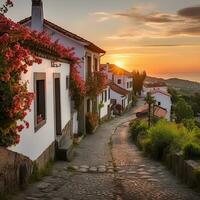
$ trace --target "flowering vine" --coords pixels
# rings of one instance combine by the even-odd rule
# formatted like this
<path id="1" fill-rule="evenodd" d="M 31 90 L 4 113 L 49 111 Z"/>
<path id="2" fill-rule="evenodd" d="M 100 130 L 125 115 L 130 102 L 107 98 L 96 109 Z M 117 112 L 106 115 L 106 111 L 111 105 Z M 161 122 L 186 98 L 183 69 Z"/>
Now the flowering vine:
<path id="1" fill-rule="evenodd" d="M 100 71 L 97 71 L 93 72 L 92 76 L 88 77 L 87 81 L 86 82 L 86 89 L 87 95 L 93 99 L 94 98 L 100 94 L 105 88 L 107 79 L 107 77 L 104 72 Z"/>
<path id="2" fill-rule="evenodd" d="M 29 128 L 29 123 L 24 120 L 30 107 L 35 94 L 28 92 L 27 87 L 27 82 L 22 82 L 22 74 L 25 74 L 34 63 L 40 64 L 43 61 L 35 55 L 42 49 L 47 54 L 52 55 L 56 58 L 68 59 L 72 61 L 71 72 L 71 81 L 76 88 L 76 92 L 72 91 L 72 98 L 76 99 L 75 94 L 78 94 L 80 100 L 85 93 L 85 87 L 84 83 L 81 79 L 77 69 L 80 61 L 75 55 L 73 48 L 65 48 L 57 42 L 52 42 L 49 36 L 44 33 L 33 32 L 19 24 L 15 23 L 11 20 L 0 14 L 0 146 L 10 146 L 19 143 L 20 139 L 19 133 L 25 128 Z M 0 11 L 3 14 L 7 12 L 6 7 Z M 5 6 L 9 6 L 9 0 Z"/>

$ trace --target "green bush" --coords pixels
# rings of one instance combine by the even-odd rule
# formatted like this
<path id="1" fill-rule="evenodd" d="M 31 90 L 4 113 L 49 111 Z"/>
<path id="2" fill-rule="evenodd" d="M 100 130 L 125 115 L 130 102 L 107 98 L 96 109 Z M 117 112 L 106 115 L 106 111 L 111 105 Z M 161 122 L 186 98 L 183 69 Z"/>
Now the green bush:
<path id="1" fill-rule="evenodd" d="M 198 127 L 196 125 L 195 123 L 195 119 L 183 119 L 182 122 L 185 127 L 189 130 L 192 130 Z"/>
<path id="2" fill-rule="evenodd" d="M 149 154 L 154 158 L 158 160 L 162 159 L 165 153 L 169 152 L 175 141 L 178 136 L 178 130 L 174 123 L 168 123 L 167 121 L 163 120 L 161 120 L 154 126 L 150 128 L 146 137 L 145 137 L 142 145 L 144 150 L 147 154 Z"/>
<path id="3" fill-rule="evenodd" d="M 159 160 L 163 159 L 168 153 L 172 153 L 183 152 L 185 158 L 190 159 L 200 159 L 200 129 L 196 127 L 189 126 L 193 124 L 188 121 L 189 127 L 186 128 L 183 124 L 179 124 L 168 122 L 165 120 L 160 120 L 148 130 L 148 126 L 146 122 L 137 120 L 130 122 L 130 130 L 132 137 L 137 143 L 140 148 L 147 154 L 148 154 L 153 158 Z"/>
<path id="4" fill-rule="evenodd" d="M 183 150 L 183 154 L 185 159 L 195 159 L 193 160 L 197 159 L 200 159 L 200 144 L 194 143 L 189 143 L 186 145 L 185 146 Z"/>
<path id="5" fill-rule="evenodd" d="M 132 121 L 130 124 L 130 130 L 133 140 L 137 140 L 138 139 L 138 135 L 141 134 L 142 134 L 146 133 L 148 128 L 148 124 L 144 121 L 134 120 L 136 121 Z"/>

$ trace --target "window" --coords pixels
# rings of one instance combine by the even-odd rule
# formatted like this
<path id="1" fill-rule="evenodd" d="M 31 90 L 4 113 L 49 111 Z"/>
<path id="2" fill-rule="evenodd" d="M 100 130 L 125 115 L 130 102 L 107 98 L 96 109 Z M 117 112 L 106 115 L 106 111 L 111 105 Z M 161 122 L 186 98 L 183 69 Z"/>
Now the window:
<path id="1" fill-rule="evenodd" d="M 89 114 L 90 110 L 90 99 L 88 99 L 87 102 L 87 111 Z"/>
<path id="2" fill-rule="evenodd" d="M 112 80 L 114 83 L 114 74 L 112 74 Z"/>
<path id="3" fill-rule="evenodd" d="M 117 83 L 120 84 L 121 84 L 121 79 L 118 79 Z"/>
<path id="4" fill-rule="evenodd" d="M 69 87 L 69 76 L 66 76 L 66 88 L 68 91 Z"/>
<path id="5" fill-rule="evenodd" d="M 108 99 L 110 99 L 110 89 L 109 87 L 108 95 Z"/>
<path id="6" fill-rule="evenodd" d="M 98 71 L 98 59 L 96 58 L 94 58 L 94 71 Z"/>
<path id="7" fill-rule="evenodd" d="M 129 82 L 127 82 L 127 88 L 129 88 Z"/>
<path id="8" fill-rule="evenodd" d="M 158 106 L 162 105 L 161 104 L 161 102 L 158 102 Z"/>
<path id="9" fill-rule="evenodd" d="M 92 73 L 92 71 L 91 66 L 92 68 L 91 57 L 90 56 L 87 56 L 87 77 L 89 77 Z"/>
<path id="10" fill-rule="evenodd" d="M 102 91 L 101 96 L 102 103 L 104 100 L 104 93 Z"/>
<path id="11" fill-rule="evenodd" d="M 107 90 L 105 90 L 105 103 L 107 100 Z"/>
<path id="12" fill-rule="evenodd" d="M 35 106 L 35 112 L 34 116 L 35 124 L 35 131 L 39 130 L 46 122 L 46 74 L 44 73 L 34 73 L 34 91 L 36 95 Z"/>

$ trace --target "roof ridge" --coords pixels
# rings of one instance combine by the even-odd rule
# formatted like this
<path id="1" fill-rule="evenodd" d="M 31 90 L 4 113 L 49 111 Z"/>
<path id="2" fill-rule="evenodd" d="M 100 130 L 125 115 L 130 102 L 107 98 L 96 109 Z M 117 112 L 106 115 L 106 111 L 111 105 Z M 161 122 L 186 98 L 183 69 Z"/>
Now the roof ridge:
<path id="1" fill-rule="evenodd" d="M 88 49 L 92 50 L 99 53 L 105 53 L 105 51 L 96 45 L 92 42 L 91 42 L 76 34 L 71 32 L 56 24 L 52 22 L 47 20 L 48 19 L 44 19 L 44 24 L 46 23 L 48 25 L 52 28 L 57 29 L 58 32 L 62 32 L 61 33 L 78 41 L 88 43 L 87 45 Z M 19 21 L 18 23 L 23 24 L 27 22 L 32 19 L 31 15 L 30 17 L 25 18 Z"/>

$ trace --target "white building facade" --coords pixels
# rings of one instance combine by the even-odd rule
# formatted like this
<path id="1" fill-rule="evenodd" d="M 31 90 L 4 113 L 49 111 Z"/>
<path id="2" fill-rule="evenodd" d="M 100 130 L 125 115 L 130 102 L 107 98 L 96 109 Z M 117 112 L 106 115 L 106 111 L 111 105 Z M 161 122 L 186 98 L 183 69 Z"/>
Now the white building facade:
<path id="1" fill-rule="evenodd" d="M 105 119 L 110 117 L 110 113 L 111 99 L 111 90 L 109 84 L 102 92 L 99 96 L 98 100 L 100 101 L 98 101 L 100 112 L 100 119 Z"/>
<path id="2" fill-rule="evenodd" d="M 161 107 L 167 110 L 167 113 L 165 118 L 169 121 L 171 120 L 171 106 L 172 108 L 171 95 L 169 93 L 161 91 L 162 90 L 156 90 L 158 91 L 153 91 L 151 92 L 152 98 L 153 96 L 156 101 L 156 104 L 160 107 Z"/>
<path id="3" fill-rule="evenodd" d="M 143 87 L 142 96 L 145 97 L 149 91 L 150 92 L 159 91 L 168 92 L 168 88 L 166 84 L 164 83 L 145 83 Z"/>
<path id="4" fill-rule="evenodd" d="M 133 81 L 133 79 L 131 73 L 113 64 L 106 63 L 108 64 L 102 64 L 101 66 L 101 70 L 102 70 L 107 74 L 108 78 L 111 82 L 110 86 L 111 88 L 111 97 L 112 103 L 121 105 L 123 110 L 125 110 L 132 102 Z"/>
<path id="5" fill-rule="evenodd" d="M 42 58 L 42 64 L 35 64 L 31 67 L 27 73 L 22 76 L 22 81 L 28 81 L 27 88 L 29 92 L 35 93 L 36 97 L 33 102 L 31 106 L 31 110 L 26 117 L 26 120 L 29 122 L 30 126 L 29 128 L 25 129 L 21 132 L 21 138 L 20 143 L 15 146 L 13 146 L 9 149 L 11 150 L 24 155 L 31 159 L 32 161 L 36 161 L 44 156 L 48 157 L 50 159 L 54 159 L 55 149 L 55 140 L 59 146 L 63 138 L 67 135 L 68 141 L 72 141 L 68 132 L 68 127 L 70 127 L 71 119 L 71 103 L 69 91 L 70 62 L 56 62 L 56 66 L 60 67 L 54 67 L 55 63 L 48 59 Z"/>
<path id="6" fill-rule="evenodd" d="M 65 47 L 68 48 L 74 48 L 75 55 L 81 59 L 80 67 L 78 69 L 83 80 L 86 81 L 89 76 L 91 76 L 94 71 L 99 71 L 100 61 L 101 56 L 105 54 L 105 51 L 100 48 L 91 42 L 75 34 L 70 32 L 55 24 L 45 19 L 43 15 L 43 9 L 42 0 L 32 0 L 32 17 L 30 17 L 20 21 L 19 23 L 25 26 L 27 26 L 35 30 L 48 32 L 53 41 L 57 41 Z M 87 108 L 89 99 L 89 97 L 85 97 L 83 100 L 83 103 L 79 112 L 78 128 L 78 132 L 85 133 L 85 116 L 89 108 Z M 78 122 L 74 119 L 74 123 Z M 73 125 L 75 130 L 76 125 Z M 96 98 L 98 102 L 98 99 L 100 96 Z M 75 118 L 76 114 L 73 114 Z"/>

